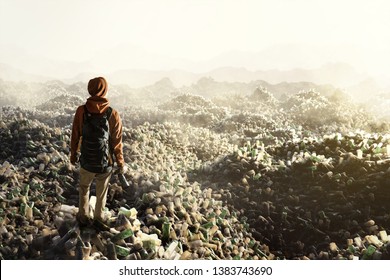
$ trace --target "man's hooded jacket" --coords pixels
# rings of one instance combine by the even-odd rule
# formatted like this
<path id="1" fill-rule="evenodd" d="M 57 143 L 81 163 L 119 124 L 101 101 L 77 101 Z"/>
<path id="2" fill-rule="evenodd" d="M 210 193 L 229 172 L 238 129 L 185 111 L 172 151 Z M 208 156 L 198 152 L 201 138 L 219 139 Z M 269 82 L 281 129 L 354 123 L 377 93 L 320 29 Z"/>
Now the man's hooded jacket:
<path id="1" fill-rule="evenodd" d="M 96 77 L 98 78 L 91 79 L 88 84 L 88 91 L 91 96 L 87 100 L 86 105 L 88 112 L 95 114 L 99 114 L 103 115 L 109 107 L 109 100 L 105 97 L 108 89 L 106 80 L 102 77 Z M 111 148 L 115 156 L 118 167 L 124 166 L 122 137 L 122 123 L 118 112 L 114 109 L 112 109 L 112 113 L 109 121 L 111 144 Z M 84 118 L 84 105 L 82 105 L 77 108 L 73 121 L 71 143 L 71 153 L 70 160 L 73 165 L 77 160 L 77 152 L 79 151 L 82 138 L 82 130 Z"/>

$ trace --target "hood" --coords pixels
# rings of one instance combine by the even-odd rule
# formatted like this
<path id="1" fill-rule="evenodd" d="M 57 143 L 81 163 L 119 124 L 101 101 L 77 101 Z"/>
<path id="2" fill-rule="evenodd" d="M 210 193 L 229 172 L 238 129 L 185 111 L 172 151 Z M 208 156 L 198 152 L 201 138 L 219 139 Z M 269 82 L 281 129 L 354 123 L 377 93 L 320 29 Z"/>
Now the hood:
<path id="1" fill-rule="evenodd" d="M 105 112 L 108 108 L 109 106 L 109 102 L 107 98 L 97 96 L 93 96 L 89 98 L 88 98 L 86 103 L 87 109 L 90 113 L 101 114 Z"/>
<path id="2" fill-rule="evenodd" d="M 102 77 L 98 77 L 91 79 L 88 84 L 88 91 L 91 96 L 94 96 L 105 97 L 106 94 L 108 89 L 108 85 L 106 80 Z"/>
<path id="3" fill-rule="evenodd" d="M 107 98 L 105 97 L 107 93 L 108 88 L 108 84 L 104 77 L 97 77 L 92 79 L 91 79 L 88 84 L 88 91 L 91 96 L 87 100 L 86 104 L 87 108 L 90 113 L 100 114 L 105 112 L 108 108 L 109 106 L 109 102 Z"/>

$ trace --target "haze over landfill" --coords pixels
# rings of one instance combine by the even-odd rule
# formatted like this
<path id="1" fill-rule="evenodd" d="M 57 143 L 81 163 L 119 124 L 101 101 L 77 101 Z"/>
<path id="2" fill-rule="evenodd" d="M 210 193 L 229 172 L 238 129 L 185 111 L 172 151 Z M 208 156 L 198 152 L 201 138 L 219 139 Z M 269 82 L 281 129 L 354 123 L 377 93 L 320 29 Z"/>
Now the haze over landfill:
<path id="1" fill-rule="evenodd" d="M 338 63 L 347 64 L 366 78 L 371 77 L 384 86 L 389 87 L 390 59 L 387 52 L 390 46 L 390 36 L 387 30 L 390 22 L 387 1 L 305 1 L 301 0 L 285 1 L 144 1 L 115 1 L 111 3 L 104 1 L 36 1 L 12 1 L 2 0 L 1 5 L 0 43 L 2 70 L 7 75 L 8 67 L 30 74 L 57 79 L 72 79 L 83 73 L 92 73 L 106 75 L 125 70 L 138 69 L 159 71 L 176 69 L 197 73 L 205 73 L 220 67 L 242 67 L 250 71 L 267 70 L 317 69 L 327 64 Z"/>
<path id="2" fill-rule="evenodd" d="M 302 0 L 276 1 L 177 1 L 99 1 L 0 0 L 0 203 L 1 259 L 311 259 L 390 259 L 389 175 L 390 169 L 390 54 L 390 4 L 386 1 L 306 1 Z M 120 184 L 116 175 L 111 178 L 106 214 L 110 217 L 111 231 L 81 231 L 75 222 L 78 202 L 78 169 L 69 163 L 69 142 L 75 109 L 88 99 L 87 82 L 95 76 L 105 76 L 109 85 L 108 98 L 123 118 L 124 157 L 130 168 L 125 176 L 136 192 L 131 192 Z"/>

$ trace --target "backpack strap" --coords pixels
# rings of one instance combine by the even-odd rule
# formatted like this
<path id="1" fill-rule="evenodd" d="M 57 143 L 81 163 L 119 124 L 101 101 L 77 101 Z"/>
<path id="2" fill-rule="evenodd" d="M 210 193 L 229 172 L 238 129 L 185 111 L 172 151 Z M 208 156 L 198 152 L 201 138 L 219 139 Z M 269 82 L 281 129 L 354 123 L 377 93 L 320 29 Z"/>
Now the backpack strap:
<path id="1" fill-rule="evenodd" d="M 113 111 L 112 107 L 109 107 L 105 112 L 108 124 L 109 134 L 109 153 L 111 157 L 112 163 L 110 164 L 114 165 L 114 155 L 112 145 L 112 140 L 110 130 L 111 130 L 110 128 L 109 121 Z"/>
<path id="2" fill-rule="evenodd" d="M 105 113 L 107 118 L 107 120 L 109 120 L 111 116 L 113 109 L 110 107 L 109 106 Z"/>

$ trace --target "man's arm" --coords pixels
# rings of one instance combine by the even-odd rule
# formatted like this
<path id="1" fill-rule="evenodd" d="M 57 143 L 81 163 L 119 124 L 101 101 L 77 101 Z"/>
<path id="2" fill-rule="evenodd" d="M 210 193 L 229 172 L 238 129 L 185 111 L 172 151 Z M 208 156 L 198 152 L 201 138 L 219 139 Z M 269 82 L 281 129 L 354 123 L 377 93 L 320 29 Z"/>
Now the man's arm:
<path id="1" fill-rule="evenodd" d="M 70 145 L 71 149 L 70 162 L 74 165 L 77 161 L 77 155 L 81 134 L 81 130 L 83 115 L 83 111 L 82 106 L 81 106 L 77 108 L 74 118 L 72 128 L 71 142 Z"/>
<path id="2" fill-rule="evenodd" d="M 110 119 L 110 128 L 112 145 L 112 149 L 116 159 L 117 165 L 120 169 L 121 168 L 125 165 L 123 154 L 123 149 L 122 136 L 123 130 L 121 118 L 116 110 L 113 110 L 112 115 Z"/>

